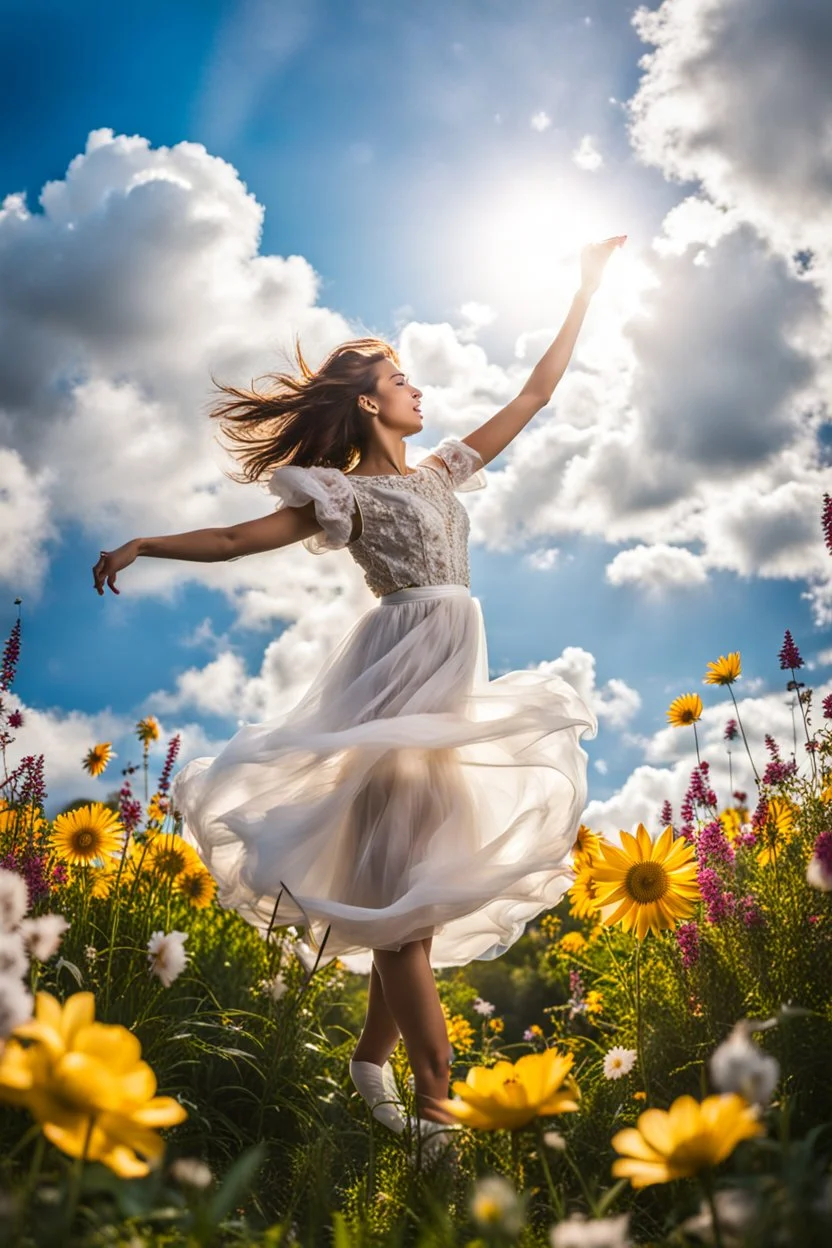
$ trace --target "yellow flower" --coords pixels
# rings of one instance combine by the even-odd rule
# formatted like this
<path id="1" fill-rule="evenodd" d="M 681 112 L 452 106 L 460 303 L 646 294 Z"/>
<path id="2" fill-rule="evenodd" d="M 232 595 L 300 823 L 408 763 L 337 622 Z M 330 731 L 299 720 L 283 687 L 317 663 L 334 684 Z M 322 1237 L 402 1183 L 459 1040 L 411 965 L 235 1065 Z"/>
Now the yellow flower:
<path id="1" fill-rule="evenodd" d="M 563 936 L 559 942 L 559 946 L 564 953 L 571 954 L 575 954 L 581 951 L 585 946 L 587 942 L 583 935 L 578 931 L 570 931 Z"/>
<path id="2" fill-rule="evenodd" d="M 764 1134 L 764 1128 L 757 1118 L 755 1110 L 738 1094 L 708 1096 L 700 1103 L 686 1095 L 675 1100 L 669 1110 L 648 1109 L 639 1116 L 637 1126 L 619 1131 L 612 1139 L 612 1146 L 622 1156 L 613 1163 L 612 1172 L 615 1177 L 629 1178 L 632 1186 L 638 1188 L 695 1175 L 700 1171 L 718 1164 L 729 1156 L 741 1140 Z"/>
<path id="3" fill-rule="evenodd" d="M 160 734 L 160 730 L 158 722 L 151 714 L 136 724 L 136 734 L 140 741 L 146 746 L 152 741 L 158 740 Z"/>
<path id="4" fill-rule="evenodd" d="M 202 862 L 195 850 L 177 833 L 158 833 L 147 842 L 147 854 L 144 861 L 147 869 L 162 877 L 171 881 L 188 872 L 195 872 L 203 869 Z"/>
<path id="5" fill-rule="evenodd" d="M 109 855 L 121 849 L 125 830 L 117 814 L 103 804 L 96 802 L 59 815 L 54 820 L 51 842 L 59 856 L 69 865 L 87 865 L 97 860 L 103 860 Z"/>
<path id="6" fill-rule="evenodd" d="M 465 1081 L 456 1081 L 451 1085 L 456 1098 L 439 1099 L 436 1104 L 465 1125 L 484 1130 L 517 1129 L 526 1125 L 536 1117 L 576 1111 L 580 1094 L 577 1086 L 569 1074 L 574 1061 L 574 1054 L 559 1054 L 555 1049 L 546 1049 L 539 1053 L 527 1054 L 514 1063 L 501 1059 L 493 1067 L 471 1066 Z"/>
<path id="7" fill-rule="evenodd" d="M 528 1029 L 531 1034 L 539 1038 L 543 1038 L 544 1034 L 542 1027 L 537 1024 L 532 1024 Z"/>
<path id="8" fill-rule="evenodd" d="M 504 1019 L 497 1017 L 488 1020 L 488 1029 L 495 1034 L 501 1034 L 504 1030 Z"/>
<path id="9" fill-rule="evenodd" d="M 646 1101 L 646 1092 L 643 1090 L 638 1090 L 633 1093 L 633 1097 L 632 1099 L 640 1101 Z"/>
<path id="10" fill-rule="evenodd" d="M 96 745 L 89 750 L 82 764 L 91 776 L 96 777 L 104 771 L 112 755 L 111 743 L 107 742 Z"/>
<path id="11" fill-rule="evenodd" d="M 561 921 L 559 917 L 553 914 L 549 913 L 542 916 L 539 925 L 541 931 L 547 938 L 552 939 L 555 937 L 561 926 Z"/>
<path id="12" fill-rule="evenodd" d="M 592 863 L 590 860 L 578 870 L 569 892 L 571 904 L 569 914 L 578 918 L 586 918 L 593 914 L 597 911 L 596 889 Z"/>
<path id="13" fill-rule="evenodd" d="M 598 853 L 600 838 L 585 825 L 580 824 L 572 850 L 573 855 L 582 859 L 592 860 Z"/>
<path id="14" fill-rule="evenodd" d="M 147 820 L 151 823 L 163 823 L 169 809 L 169 799 L 163 795 L 157 792 L 152 795 L 148 803 L 147 810 Z"/>
<path id="15" fill-rule="evenodd" d="M 726 656 L 720 656 L 716 662 L 708 662 L 708 670 L 703 683 L 722 686 L 732 684 L 741 674 L 741 661 L 739 652 L 733 652 Z"/>
<path id="16" fill-rule="evenodd" d="M 122 1026 L 94 1022 L 95 1001 L 90 992 L 72 994 L 63 1006 L 52 995 L 41 991 L 36 995 L 35 1018 L 13 1030 L 0 1059 L 0 1099 L 28 1109 L 40 1124 L 47 1139 L 69 1156 L 102 1162 L 122 1178 L 141 1177 L 161 1158 L 165 1145 L 155 1129 L 185 1121 L 186 1110 L 173 1098 L 156 1096 L 156 1079 L 150 1066 L 142 1060 L 138 1037 Z"/>
<path id="17" fill-rule="evenodd" d="M 731 844 L 735 841 L 743 824 L 748 821 L 749 811 L 744 808 L 729 807 L 720 812 L 719 818 L 726 836 Z"/>
<path id="18" fill-rule="evenodd" d="M 193 907 L 199 909 L 205 908 L 210 905 L 216 891 L 216 882 L 211 874 L 204 867 L 190 868 L 175 878 L 176 889 L 185 896 Z"/>
<path id="19" fill-rule="evenodd" d="M 793 839 L 796 829 L 794 818 L 796 808 L 784 798 L 775 797 L 768 800 L 766 822 L 762 833 L 763 847 L 757 854 L 758 863 L 764 866 L 773 862 L 778 851 Z"/>
<path id="20" fill-rule="evenodd" d="M 625 931 L 633 930 L 640 940 L 651 930 L 655 932 L 675 927 L 678 920 L 689 917 L 694 911 L 693 902 L 700 898 L 694 849 L 682 836 L 674 841 L 672 828 L 667 828 L 654 844 L 643 824 L 639 824 L 635 837 L 624 831 L 620 833 L 621 849 L 605 841 L 601 845 L 602 859 L 592 867 L 603 922 L 610 925 L 620 922 Z"/>
<path id="21" fill-rule="evenodd" d="M 460 1053 L 466 1053 L 472 1048 L 475 1034 L 473 1026 L 461 1015 L 454 1015 L 446 1022 L 449 1044 Z"/>
<path id="22" fill-rule="evenodd" d="M 586 995 L 585 1000 L 585 1004 L 587 1015 L 591 1017 L 601 1013 L 603 1010 L 603 996 L 601 992 L 596 990 L 590 990 Z"/>
<path id="23" fill-rule="evenodd" d="M 696 693 L 679 695 L 672 703 L 667 712 L 667 719 L 672 726 L 682 726 L 692 724 L 699 720 L 702 714 L 703 706 L 700 696 Z"/>

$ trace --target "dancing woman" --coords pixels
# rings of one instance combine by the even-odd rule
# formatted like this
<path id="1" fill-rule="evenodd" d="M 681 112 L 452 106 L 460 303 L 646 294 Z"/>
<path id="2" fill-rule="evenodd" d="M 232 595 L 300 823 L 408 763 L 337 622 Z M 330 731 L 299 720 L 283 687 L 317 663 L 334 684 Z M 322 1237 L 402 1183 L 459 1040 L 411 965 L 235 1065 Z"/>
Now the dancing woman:
<path id="1" fill-rule="evenodd" d="M 483 466 L 494 460 L 549 401 L 571 357 L 589 303 L 610 256 L 626 235 L 582 248 L 580 286 L 561 329 L 514 400 L 462 439 L 447 436 L 412 468 L 406 463 L 404 439 L 422 430 L 421 392 L 402 371 L 395 350 L 381 340 L 363 339 L 341 345 L 313 372 L 298 349 L 298 375 L 279 374 L 267 394 L 220 386 L 227 397 L 212 410 L 236 446 L 245 481 L 264 481 L 279 501 L 270 515 L 230 526 L 130 541 L 102 555 L 92 570 L 99 595 L 138 556 L 215 562 L 301 543 L 314 554 L 346 547 L 380 602 L 363 614 L 326 660 L 301 700 L 282 718 L 241 727 L 214 758 L 193 758 L 177 774 L 170 793 L 187 837 L 217 880 L 220 900 L 265 931 L 279 902 L 279 922 L 304 926 L 315 948 L 371 973 L 366 1021 L 349 1066 L 353 1081 L 379 1120 L 398 1132 L 406 1127 L 388 1058 L 402 1037 L 414 1076 L 418 1129 L 427 1138 L 450 1120 L 436 1102 L 449 1094 L 449 1043 L 433 970 L 499 956 L 520 937 L 531 918 L 556 904 L 570 883 L 568 860 L 586 798 L 586 755 L 579 738 L 596 733 L 596 719 L 572 687 L 558 677 L 526 669 L 489 680 L 482 612 L 469 588 L 468 515 L 455 493 L 485 486 Z"/>

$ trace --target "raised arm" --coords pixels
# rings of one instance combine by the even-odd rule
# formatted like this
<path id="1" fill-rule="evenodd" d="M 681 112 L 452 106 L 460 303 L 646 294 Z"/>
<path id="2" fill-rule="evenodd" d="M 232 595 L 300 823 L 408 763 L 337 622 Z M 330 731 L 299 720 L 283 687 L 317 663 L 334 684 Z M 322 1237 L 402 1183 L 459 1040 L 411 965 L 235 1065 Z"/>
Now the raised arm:
<path id="1" fill-rule="evenodd" d="M 320 532 L 321 528 L 315 516 L 314 506 L 311 502 L 299 507 L 287 507 L 247 522 L 226 527 L 209 528 L 171 535 L 133 539 L 115 550 L 101 553 L 101 557 L 93 568 L 95 590 L 102 596 L 105 581 L 114 593 L 121 593 L 115 586 L 116 575 L 140 556 L 203 562 L 225 561 L 290 545 Z"/>
<path id="2" fill-rule="evenodd" d="M 581 254 L 581 283 L 572 300 L 570 308 L 557 336 L 534 368 L 518 396 L 475 430 L 461 439 L 475 450 L 486 464 L 498 456 L 521 431 L 536 413 L 548 404 L 569 362 L 591 298 L 598 286 L 605 266 L 613 250 L 626 240 L 626 234 L 583 247 Z"/>

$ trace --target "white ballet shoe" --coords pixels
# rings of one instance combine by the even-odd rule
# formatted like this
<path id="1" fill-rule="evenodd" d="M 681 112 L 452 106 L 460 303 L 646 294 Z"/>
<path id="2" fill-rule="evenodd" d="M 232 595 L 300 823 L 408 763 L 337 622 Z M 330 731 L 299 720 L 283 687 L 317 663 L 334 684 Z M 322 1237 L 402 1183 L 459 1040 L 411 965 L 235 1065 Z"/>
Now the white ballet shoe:
<path id="1" fill-rule="evenodd" d="M 406 1125 L 404 1117 L 397 1107 L 400 1103 L 397 1091 L 391 1089 L 384 1073 L 384 1068 L 373 1063 L 351 1060 L 349 1064 L 349 1072 L 354 1085 L 371 1110 L 373 1117 L 397 1134 L 403 1133 Z M 392 1068 L 389 1075 L 392 1079 Z"/>
<path id="2" fill-rule="evenodd" d="M 432 1161 L 442 1154 L 454 1141 L 454 1136 L 461 1128 L 461 1123 L 446 1123 L 409 1116 L 407 1121 L 412 1133 L 418 1131 L 421 1137 L 421 1153 L 424 1160 Z M 414 1148 L 414 1154 L 418 1151 Z"/>

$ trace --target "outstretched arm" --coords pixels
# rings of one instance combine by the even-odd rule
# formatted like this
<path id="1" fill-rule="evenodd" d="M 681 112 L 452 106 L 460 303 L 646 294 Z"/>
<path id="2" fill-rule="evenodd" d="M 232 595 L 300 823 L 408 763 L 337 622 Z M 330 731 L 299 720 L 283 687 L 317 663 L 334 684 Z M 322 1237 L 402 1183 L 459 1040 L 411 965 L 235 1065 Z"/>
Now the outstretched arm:
<path id="1" fill-rule="evenodd" d="M 207 562 L 225 561 L 286 546 L 313 535 L 322 529 L 315 516 L 314 506 L 311 502 L 301 507 L 287 507 L 251 521 L 222 528 L 209 528 L 164 536 L 132 539 L 115 550 L 108 552 L 102 551 L 100 559 L 93 567 L 94 586 L 99 595 L 103 595 L 105 581 L 115 594 L 121 593 L 115 586 L 116 575 L 140 556 Z"/>
<path id="2" fill-rule="evenodd" d="M 592 295 L 600 282 L 604 267 L 615 248 L 623 244 L 626 234 L 584 247 L 581 254 L 581 283 L 573 298 L 569 311 L 557 336 L 533 370 L 517 397 L 462 440 L 479 454 L 485 464 L 497 457 L 522 430 L 536 413 L 547 405 L 569 362 Z"/>

